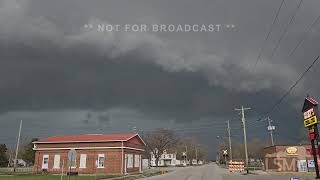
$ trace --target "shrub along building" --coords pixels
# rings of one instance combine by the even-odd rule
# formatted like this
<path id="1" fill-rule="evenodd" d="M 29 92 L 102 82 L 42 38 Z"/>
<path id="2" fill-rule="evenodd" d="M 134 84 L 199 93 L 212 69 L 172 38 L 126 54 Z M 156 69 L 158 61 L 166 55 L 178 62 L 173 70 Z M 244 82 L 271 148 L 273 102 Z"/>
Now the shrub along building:
<path id="1" fill-rule="evenodd" d="M 51 173 L 74 172 L 81 174 L 118 174 L 137 173 L 142 172 L 141 163 L 141 156 L 145 148 L 145 143 L 138 134 L 86 134 L 84 135 L 79 135 L 57 136 L 50 137 L 33 142 L 34 143 L 35 159 L 34 171 L 37 173 L 44 171 Z M 76 156 L 75 161 L 70 163 L 68 159 L 68 152 L 73 148 L 76 152 Z"/>

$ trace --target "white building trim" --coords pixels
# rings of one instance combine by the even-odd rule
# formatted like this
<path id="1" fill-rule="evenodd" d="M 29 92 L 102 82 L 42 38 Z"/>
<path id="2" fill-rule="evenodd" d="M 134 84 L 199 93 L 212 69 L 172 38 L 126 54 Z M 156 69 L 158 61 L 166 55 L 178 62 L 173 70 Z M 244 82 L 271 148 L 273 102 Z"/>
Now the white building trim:
<path id="1" fill-rule="evenodd" d="M 58 144 L 63 143 L 82 143 L 86 142 L 90 143 L 99 142 L 119 142 L 128 141 L 126 140 L 96 140 L 94 141 L 55 141 L 41 142 L 35 141 L 31 143 L 36 144 L 55 144 L 60 143 Z"/>
<path id="2" fill-rule="evenodd" d="M 119 140 L 102 140 L 86 141 L 42 141 L 44 142 L 40 141 L 35 141 L 31 143 L 36 144 L 55 144 L 60 143 L 58 144 L 63 143 L 81 143 L 88 142 L 86 143 L 102 142 L 126 142 L 135 137 L 138 136 L 145 146 L 146 144 L 143 140 L 139 134 L 134 134 L 134 135 L 128 138 L 129 139 Z"/>
<path id="3" fill-rule="evenodd" d="M 145 146 L 146 144 L 143 140 L 139 134 L 136 134 L 131 137 L 125 140 L 126 141 L 128 141 L 133 138 L 137 136 L 138 136 L 141 141 L 142 141 Z"/>
<path id="4" fill-rule="evenodd" d="M 128 147 L 64 147 L 62 148 L 33 148 L 33 150 L 40 150 L 38 151 L 45 150 L 64 150 L 77 149 L 81 150 L 79 149 L 83 150 L 98 149 L 127 149 L 141 151 L 146 151 L 143 149 Z"/>
<path id="5" fill-rule="evenodd" d="M 124 174 L 125 174 L 124 171 L 124 147 L 123 149 L 124 145 L 122 141 L 121 148 L 121 173 Z"/>

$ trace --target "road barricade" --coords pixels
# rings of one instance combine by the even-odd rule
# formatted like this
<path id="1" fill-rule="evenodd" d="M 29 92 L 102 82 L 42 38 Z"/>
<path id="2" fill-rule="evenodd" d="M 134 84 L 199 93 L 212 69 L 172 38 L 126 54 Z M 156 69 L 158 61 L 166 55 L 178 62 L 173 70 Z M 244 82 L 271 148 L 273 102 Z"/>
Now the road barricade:
<path id="1" fill-rule="evenodd" d="M 230 159 L 229 163 L 228 168 L 230 172 L 243 172 L 244 170 L 244 162 L 240 161 L 231 161 Z"/>

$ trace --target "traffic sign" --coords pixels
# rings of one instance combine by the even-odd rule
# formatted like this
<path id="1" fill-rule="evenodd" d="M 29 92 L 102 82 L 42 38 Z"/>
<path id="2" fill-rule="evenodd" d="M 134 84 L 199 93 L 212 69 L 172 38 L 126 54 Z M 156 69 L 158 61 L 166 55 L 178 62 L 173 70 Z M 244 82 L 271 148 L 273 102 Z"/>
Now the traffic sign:
<path id="1" fill-rule="evenodd" d="M 68 160 L 72 162 L 76 160 L 76 157 L 77 153 L 75 149 L 72 149 L 68 151 Z"/>
<path id="2" fill-rule="evenodd" d="M 227 150 L 223 150 L 223 155 L 227 155 L 228 154 Z"/>

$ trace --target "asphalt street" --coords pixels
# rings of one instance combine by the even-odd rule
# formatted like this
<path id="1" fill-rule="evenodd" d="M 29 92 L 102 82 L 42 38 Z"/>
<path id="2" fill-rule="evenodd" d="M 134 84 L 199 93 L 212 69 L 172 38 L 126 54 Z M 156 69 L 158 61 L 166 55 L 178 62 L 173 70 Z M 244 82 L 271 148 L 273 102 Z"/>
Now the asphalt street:
<path id="1" fill-rule="evenodd" d="M 180 168 L 175 168 L 173 171 L 163 175 L 145 178 L 142 179 L 146 180 L 214 180 L 222 180 L 222 179 L 221 175 L 225 174 L 228 172 L 224 169 L 220 168 L 215 164 L 210 164 L 201 166 Z"/>
<path id="2" fill-rule="evenodd" d="M 227 170 L 223 168 L 221 168 L 217 165 L 215 163 L 211 163 L 206 165 L 194 167 L 176 168 L 171 169 L 172 171 L 166 174 L 162 175 L 145 178 L 141 179 L 144 180 L 290 180 L 291 177 L 297 177 L 300 179 L 298 180 L 316 179 L 312 176 L 310 175 L 306 175 L 282 174 L 275 174 L 259 173 L 255 173 L 247 175 L 238 173 L 231 173 Z"/>

